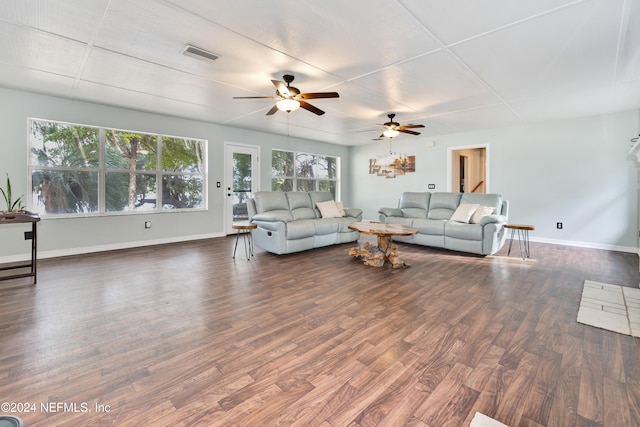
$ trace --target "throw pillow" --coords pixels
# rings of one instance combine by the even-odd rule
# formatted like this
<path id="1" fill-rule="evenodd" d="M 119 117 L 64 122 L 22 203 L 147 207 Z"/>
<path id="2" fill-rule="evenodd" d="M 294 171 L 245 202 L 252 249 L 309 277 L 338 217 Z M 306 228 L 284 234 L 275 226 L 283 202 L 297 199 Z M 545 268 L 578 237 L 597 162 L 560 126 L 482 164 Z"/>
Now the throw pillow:
<path id="1" fill-rule="evenodd" d="M 331 200 L 330 201 L 320 202 L 316 203 L 316 205 L 319 210 L 321 214 L 322 218 L 337 218 L 341 216 L 335 201 Z"/>
<path id="2" fill-rule="evenodd" d="M 453 221 L 464 223 L 468 223 L 474 213 L 480 206 L 479 204 L 460 204 L 450 219 Z"/>
<path id="3" fill-rule="evenodd" d="M 345 209 L 344 211 L 343 203 L 341 202 L 336 201 L 335 203 L 337 208 L 339 212 L 341 217 L 342 217 L 346 216 Z"/>
<path id="4" fill-rule="evenodd" d="M 483 217 L 496 213 L 495 212 L 495 208 L 491 207 L 484 206 L 480 206 L 474 213 L 471 218 L 469 222 L 473 224 L 479 224 Z"/>

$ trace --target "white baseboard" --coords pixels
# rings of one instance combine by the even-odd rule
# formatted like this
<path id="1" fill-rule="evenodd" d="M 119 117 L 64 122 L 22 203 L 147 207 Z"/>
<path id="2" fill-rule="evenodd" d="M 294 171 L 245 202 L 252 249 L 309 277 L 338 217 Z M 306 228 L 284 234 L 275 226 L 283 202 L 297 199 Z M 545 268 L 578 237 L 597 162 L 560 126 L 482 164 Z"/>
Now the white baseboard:
<path id="1" fill-rule="evenodd" d="M 46 251 L 38 251 L 38 259 L 43 259 L 85 254 L 99 252 L 165 244 L 206 239 L 211 238 L 226 237 L 224 232 L 200 235 L 182 236 L 178 237 L 152 240 L 137 241 L 114 244 Z M 530 237 L 530 242 L 536 242 L 568 246 L 582 247 L 586 248 L 607 250 L 640 254 L 640 248 L 611 245 L 597 244 L 585 242 L 570 241 L 553 239 Z M 30 254 L 21 254 L 12 256 L 0 257 L 0 264 L 8 263 L 21 262 L 30 260 Z"/>
<path id="2" fill-rule="evenodd" d="M 48 251 L 38 251 L 37 255 L 38 259 L 42 259 L 62 257 L 76 255 L 132 248 L 165 244 L 221 237 L 225 237 L 226 233 L 209 233 L 211 234 L 184 236 L 151 240 L 126 242 L 114 244 L 90 246 L 90 247 L 73 248 Z M 30 254 L 22 254 L 13 256 L 0 257 L 0 264 L 28 261 L 30 260 Z"/>
<path id="3" fill-rule="evenodd" d="M 536 242 L 552 244 L 578 247 L 607 250 L 613 251 L 635 253 L 639 253 L 639 248 L 613 245 L 600 244 L 585 242 L 563 240 L 540 238 L 530 236 L 530 242 Z"/>

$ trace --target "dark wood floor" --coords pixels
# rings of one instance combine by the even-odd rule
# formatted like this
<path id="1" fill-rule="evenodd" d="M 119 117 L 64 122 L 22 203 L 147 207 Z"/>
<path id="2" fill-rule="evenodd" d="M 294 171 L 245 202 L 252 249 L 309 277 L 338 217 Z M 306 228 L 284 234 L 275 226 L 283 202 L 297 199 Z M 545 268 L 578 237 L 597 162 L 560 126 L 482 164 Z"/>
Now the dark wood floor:
<path id="1" fill-rule="evenodd" d="M 37 286 L 0 281 L 0 395 L 2 402 L 11 402 L 28 427 L 41 426 L 406 426 L 467 426 L 477 410 L 510 426 L 640 426 L 640 340 L 575 323 L 584 279 L 637 287 L 640 282 L 637 254 L 532 243 L 532 258 L 526 262 L 502 252 L 487 258 L 400 244 L 401 253 L 412 268 L 401 270 L 367 267 L 346 255 L 350 244 L 279 257 L 257 250 L 254 261 L 231 260 L 233 237 L 40 261 Z"/>

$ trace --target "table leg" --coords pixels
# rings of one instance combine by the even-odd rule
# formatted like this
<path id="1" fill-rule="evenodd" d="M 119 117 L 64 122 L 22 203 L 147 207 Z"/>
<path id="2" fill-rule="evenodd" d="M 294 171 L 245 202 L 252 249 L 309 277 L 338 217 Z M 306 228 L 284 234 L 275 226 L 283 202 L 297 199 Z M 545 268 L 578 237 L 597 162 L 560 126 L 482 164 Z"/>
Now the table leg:
<path id="1" fill-rule="evenodd" d="M 245 249 L 245 254 L 247 258 L 249 262 L 252 256 L 253 258 L 253 244 L 251 232 L 252 231 L 248 230 L 244 232 L 243 233 L 243 241 Z"/>
<path id="2" fill-rule="evenodd" d="M 385 261 L 389 261 L 394 269 L 410 267 L 409 265 L 403 262 L 398 255 L 397 245 L 392 243 L 392 239 L 391 236 L 377 236 L 377 246 L 374 246 L 366 242 L 363 247 L 356 247 L 349 250 L 349 255 L 363 259 L 365 265 L 380 267 L 384 265 Z"/>
<path id="3" fill-rule="evenodd" d="M 38 283 L 37 282 L 37 226 L 36 222 L 32 222 L 32 247 L 31 256 L 32 260 L 31 265 L 31 272 L 34 278 L 34 284 Z"/>
<path id="4" fill-rule="evenodd" d="M 514 237 L 515 231 L 516 231 L 515 229 L 511 229 L 511 233 L 509 246 L 508 251 L 508 256 L 510 256 L 510 254 Z"/>
<path id="5" fill-rule="evenodd" d="M 235 257 L 237 249 L 238 242 L 240 235 L 240 230 L 237 230 L 236 237 L 236 239 L 233 254 L 232 258 L 235 259 Z"/>
<path id="6" fill-rule="evenodd" d="M 518 230 L 518 236 L 520 248 L 521 256 L 523 260 L 529 258 L 530 258 L 530 254 L 529 235 L 528 230 L 524 229 L 526 230 Z M 522 235 L 520 235 L 520 232 L 522 232 Z"/>

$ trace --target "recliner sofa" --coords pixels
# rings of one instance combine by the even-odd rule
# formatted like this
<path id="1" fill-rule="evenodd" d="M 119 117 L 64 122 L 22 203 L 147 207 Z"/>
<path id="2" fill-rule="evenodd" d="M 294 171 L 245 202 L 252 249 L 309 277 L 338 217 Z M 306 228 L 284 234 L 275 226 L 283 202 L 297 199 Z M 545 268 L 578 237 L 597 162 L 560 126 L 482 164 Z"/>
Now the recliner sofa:
<path id="1" fill-rule="evenodd" d="M 397 208 L 380 208 L 379 213 L 379 221 L 391 224 L 400 224 L 419 229 L 415 235 L 406 237 L 400 236 L 392 238 L 398 241 L 482 255 L 492 255 L 502 248 L 506 239 L 506 231 L 504 227 L 508 218 L 509 203 L 498 194 L 461 193 L 449 192 L 406 192 L 401 195 Z"/>
<path id="2" fill-rule="evenodd" d="M 362 210 L 357 208 L 344 208 L 344 215 L 336 217 L 324 217 L 316 205 L 333 200 L 331 193 L 318 191 L 304 192 L 257 191 L 249 199 L 247 205 L 250 221 L 256 224 L 257 228 L 251 231 L 254 244 L 267 251 L 277 254 L 287 254 L 330 245 L 358 241 L 359 233 L 348 228 L 349 224 L 360 221 L 362 217 Z"/>

